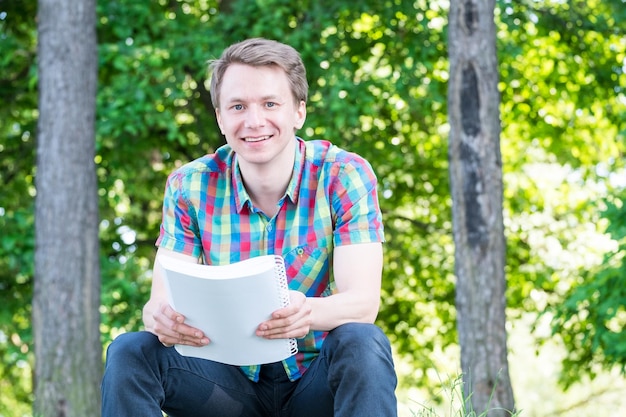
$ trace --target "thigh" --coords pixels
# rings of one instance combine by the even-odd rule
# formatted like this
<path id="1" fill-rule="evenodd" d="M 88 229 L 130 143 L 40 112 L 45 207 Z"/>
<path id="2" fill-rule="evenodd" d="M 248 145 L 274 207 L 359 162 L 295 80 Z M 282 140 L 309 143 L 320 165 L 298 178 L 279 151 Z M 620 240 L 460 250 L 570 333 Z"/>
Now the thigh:
<path id="1" fill-rule="evenodd" d="M 257 417 L 263 416 L 262 408 L 252 387 L 253 383 L 236 367 L 201 359 L 182 357 L 176 353 L 179 357 L 169 367 L 164 383 L 165 398 L 162 408 L 170 417 L 236 417 L 242 416 Z"/>
<path id="2" fill-rule="evenodd" d="M 335 414 L 333 410 L 334 404 L 334 396 L 330 389 L 328 381 L 328 370 L 327 363 L 324 357 L 318 356 L 311 364 L 309 368 L 300 379 L 296 388 L 287 404 L 286 412 L 282 415 L 285 417 L 331 417 Z"/>
<path id="3" fill-rule="evenodd" d="M 161 409 L 171 417 L 262 417 L 263 413 L 253 387 L 254 382 L 249 380 L 238 367 L 201 359 L 182 356 L 173 347 L 165 348 L 155 336 L 147 332 L 131 333 L 116 341 L 109 359 L 115 362 L 118 368 L 116 380 L 121 384 L 123 379 L 119 377 L 122 373 L 135 375 L 135 382 L 136 398 L 151 398 L 159 403 Z"/>
<path id="4" fill-rule="evenodd" d="M 347 323 L 329 332 L 319 355 L 304 374 L 290 401 L 287 417 L 336 417 L 351 416 L 370 417 L 397 416 L 397 407 L 395 395 L 396 379 L 390 345 L 388 340 L 381 330 L 373 324 L 359 323 Z"/>

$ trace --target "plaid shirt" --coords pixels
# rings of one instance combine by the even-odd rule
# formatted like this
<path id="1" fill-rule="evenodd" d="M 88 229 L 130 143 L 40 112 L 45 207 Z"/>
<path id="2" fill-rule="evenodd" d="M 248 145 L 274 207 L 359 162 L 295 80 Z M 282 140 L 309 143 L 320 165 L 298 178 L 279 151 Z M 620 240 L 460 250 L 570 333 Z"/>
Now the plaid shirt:
<path id="1" fill-rule="evenodd" d="M 341 245 L 384 241 L 382 219 L 377 196 L 377 180 L 369 163 L 358 155 L 347 152 L 325 141 L 304 141 L 298 137 L 293 174 L 283 198 L 278 202 L 279 210 L 273 218 L 269 218 L 253 204 L 244 186 L 237 163 L 237 156 L 228 145 L 222 146 L 213 154 L 207 155 L 185 165 L 173 172 L 168 178 L 164 198 L 162 223 L 157 245 L 164 248 L 202 258 L 206 264 L 223 265 L 261 255 L 281 254 L 284 258 L 290 289 L 301 291 L 309 297 L 328 296 L 336 291 L 331 267 L 333 248 Z M 311 331 L 304 339 L 298 339 L 298 353 L 282 362 L 291 381 L 298 379 L 318 354 L 327 332 Z M 260 365 L 241 367 L 252 381 L 258 381 Z"/>

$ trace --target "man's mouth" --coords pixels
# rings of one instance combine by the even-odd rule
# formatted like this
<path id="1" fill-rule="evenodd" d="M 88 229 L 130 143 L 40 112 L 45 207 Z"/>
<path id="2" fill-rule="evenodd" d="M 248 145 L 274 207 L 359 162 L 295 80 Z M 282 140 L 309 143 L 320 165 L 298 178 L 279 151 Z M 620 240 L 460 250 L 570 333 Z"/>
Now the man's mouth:
<path id="1" fill-rule="evenodd" d="M 270 138 L 272 136 L 268 135 L 267 136 L 255 137 L 244 137 L 243 140 L 250 143 L 253 142 L 258 142 L 266 140 Z"/>

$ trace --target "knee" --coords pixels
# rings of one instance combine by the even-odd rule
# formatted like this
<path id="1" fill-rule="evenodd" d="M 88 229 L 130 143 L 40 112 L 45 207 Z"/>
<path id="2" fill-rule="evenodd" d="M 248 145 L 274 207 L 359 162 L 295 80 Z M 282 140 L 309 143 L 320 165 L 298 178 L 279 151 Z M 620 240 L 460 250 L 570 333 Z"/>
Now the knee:
<path id="1" fill-rule="evenodd" d="M 119 335 L 110 345 L 107 350 L 106 363 L 106 368 L 109 372 L 115 369 L 123 370 L 134 364 L 145 362 L 150 353 L 163 346 L 158 342 L 158 338 L 149 332 L 130 332 Z"/>
<path id="2" fill-rule="evenodd" d="M 387 360 L 391 360 L 391 348 L 389 340 L 380 328 L 374 324 L 364 323 L 347 323 L 336 328 L 329 333 L 324 343 L 324 347 L 328 344 L 335 352 L 344 352 L 359 359 L 361 362 L 369 359 L 384 358 Z"/>
<path id="3" fill-rule="evenodd" d="M 326 361 L 329 371 L 329 380 L 338 381 L 347 378 L 353 381 L 361 381 L 365 383 L 373 383 L 390 387 L 395 387 L 397 382 L 393 358 L 389 340 L 380 328 L 372 324 L 358 323 L 349 323 L 338 327 L 329 333 L 322 347 L 321 355 Z"/>
<path id="4" fill-rule="evenodd" d="M 109 346 L 107 350 L 107 356 L 114 356 L 121 353 L 144 350 L 147 346 L 148 348 L 156 342 L 158 344 L 158 339 L 152 334 L 148 332 L 127 332 L 129 333 L 124 333 L 115 338 Z"/>

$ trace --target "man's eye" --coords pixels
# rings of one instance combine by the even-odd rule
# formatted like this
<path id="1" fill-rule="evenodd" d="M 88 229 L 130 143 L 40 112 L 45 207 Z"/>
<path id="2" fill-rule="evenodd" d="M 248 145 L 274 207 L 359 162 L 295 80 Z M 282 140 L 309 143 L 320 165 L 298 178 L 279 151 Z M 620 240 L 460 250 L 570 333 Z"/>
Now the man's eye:
<path id="1" fill-rule="evenodd" d="M 233 106 L 233 109 L 236 110 L 241 110 L 243 109 L 243 105 L 239 104 L 237 104 Z"/>
<path id="2" fill-rule="evenodd" d="M 266 107 L 272 108 L 273 107 L 277 104 L 273 102 L 267 102 L 266 105 Z"/>

